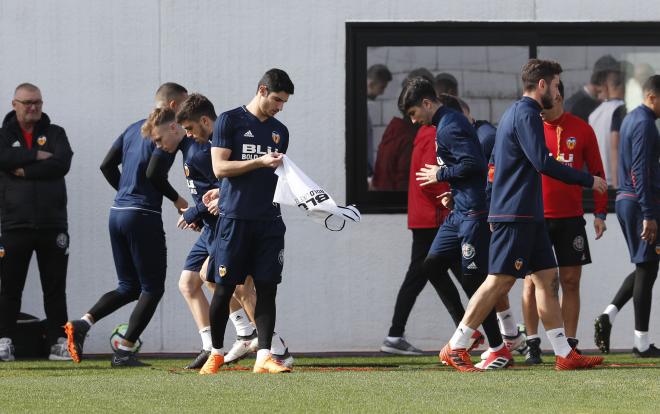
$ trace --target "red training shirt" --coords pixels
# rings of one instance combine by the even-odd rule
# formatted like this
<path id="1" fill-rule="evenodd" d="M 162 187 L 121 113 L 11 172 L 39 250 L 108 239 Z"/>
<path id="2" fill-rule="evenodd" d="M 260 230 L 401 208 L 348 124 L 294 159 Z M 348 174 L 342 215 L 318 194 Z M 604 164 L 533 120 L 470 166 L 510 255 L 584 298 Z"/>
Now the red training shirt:
<path id="1" fill-rule="evenodd" d="M 436 148 L 436 128 L 432 126 L 421 126 L 418 131 L 414 140 L 410 165 L 408 191 L 408 225 L 409 229 L 424 228 L 438 228 L 444 221 L 451 211 L 442 206 L 441 200 L 435 197 L 450 190 L 449 183 L 443 182 L 422 187 L 416 179 L 416 173 L 426 164 L 437 165 Z"/>
<path id="2" fill-rule="evenodd" d="M 590 125 L 578 117 L 565 111 L 558 119 L 544 123 L 545 140 L 551 156 L 566 165 L 580 170 L 584 169 L 585 161 L 590 174 L 606 179 L 596 136 Z M 582 188 L 578 185 L 570 185 L 544 175 L 542 179 L 544 214 L 545 218 L 559 218 L 578 217 L 584 214 L 582 198 Z M 599 193 L 594 191 L 595 214 L 607 214 L 607 193 Z"/>

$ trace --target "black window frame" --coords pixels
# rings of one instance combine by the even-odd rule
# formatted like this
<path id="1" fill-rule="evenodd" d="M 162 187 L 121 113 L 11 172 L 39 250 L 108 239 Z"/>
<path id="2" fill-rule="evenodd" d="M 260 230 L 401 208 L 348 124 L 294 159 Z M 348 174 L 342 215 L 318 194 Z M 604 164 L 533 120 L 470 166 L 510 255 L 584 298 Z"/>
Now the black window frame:
<path id="1" fill-rule="evenodd" d="M 346 22 L 346 203 L 357 205 L 363 214 L 401 214 L 407 212 L 407 191 L 369 191 L 367 187 L 366 123 L 367 113 L 366 91 L 367 47 L 412 46 L 529 46 L 529 58 L 537 57 L 538 46 L 660 46 L 660 22 Z M 591 190 L 584 189 L 584 212 L 593 212 L 593 196 Z M 615 190 L 609 190 L 608 212 L 614 212 Z"/>

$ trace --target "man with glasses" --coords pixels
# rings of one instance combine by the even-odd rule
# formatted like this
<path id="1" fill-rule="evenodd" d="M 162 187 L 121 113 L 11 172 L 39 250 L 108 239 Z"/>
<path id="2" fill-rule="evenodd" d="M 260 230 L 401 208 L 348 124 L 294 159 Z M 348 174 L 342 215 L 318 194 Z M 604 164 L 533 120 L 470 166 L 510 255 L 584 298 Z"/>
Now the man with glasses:
<path id="1" fill-rule="evenodd" d="M 65 290 L 69 248 L 66 189 L 64 176 L 68 173 L 73 153 L 63 128 L 51 123 L 49 117 L 42 111 L 43 101 L 39 88 L 32 84 L 22 83 L 16 89 L 12 103 L 13 109 L 4 119 L 0 133 L 0 205 L 1 213 L 0 268 L 0 361 L 10 361 L 14 359 L 12 339 L 16 332 L 16 320 L 21 307 L 22 295 L 32 254 L 36 253 L 43 293 L 51 360 L 70 360 L 63 327 L 68 319 Z"/>

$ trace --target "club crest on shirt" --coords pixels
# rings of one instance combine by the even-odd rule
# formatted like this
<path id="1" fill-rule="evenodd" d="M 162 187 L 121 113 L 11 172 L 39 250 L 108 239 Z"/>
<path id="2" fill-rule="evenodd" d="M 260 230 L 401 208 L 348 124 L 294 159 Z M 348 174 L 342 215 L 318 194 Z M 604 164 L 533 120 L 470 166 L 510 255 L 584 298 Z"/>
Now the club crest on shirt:
<path id="1" fill-rule="evenodd" d="M 522 268 L 523 264 L 523 260 L 520 258 L 518 259 L 516 259 L 514 263 L 514 266 L 516 270 L 520 270 Z"/>
<path id="2" fill-rule="evenodd" d="M 575 148 L 576 144 L 576 139 L 575 137 L 571 137 L 566 140 L 567 149 L 572 150 Z"/>
<path id="3" fill-rule="evenodd" d="M 5 255 L 5 251 L 4 247 L 0 246 L 0 258 L 3 258 Z"/>
<path id="4" fill-rule="evenodd" d="M 184 163 L 183 169 L 184 167 L 184 173 L 186 177 L 188 177 L 190 173 L 189 170 L 188 165 Z"/>
<path id="5" fill-rule="evenodd" d="M 47 141 L 47 140 L 46 136 L 42 135 L 37 140 L 37 144 L 40 146 L 44 146 Z"/>
<path id="6" fill-rule="evenodd" d="M 573 247 L 575 251 L 582 252 L 584 249 L 584 245 L 585 241 L 583 237 L 584 236 L 579 235 L 575 237 L 573 241 Z"/>
<path id="7" fill-rule="evenodd" d="M 226 275 L 227 271 L 226 267 L 223 264 L 221 267 L 220 265 L 218 272 L 220 276 L 220 277 L 224 277 Z"/>
<path id="8" fill-rule="evenodd" d="M 466 243 L 462 245 L 462 255 L 464 259 L 468 260 L 472 259 L 475 255 L 476 252 L 474 246 L 468 243 Z"/>
<path id="9" fill-rule="evenodd" d="M 67 234 L 63 233 L 59 233 L 56 237 L 56 244 L 59 248 L 63 249 L 68 247 L 68 238 Z"/>
<path id="10" fill-rule="evenodd" d="M 280 140 L 280 135 L 277 131 L 273 131 L 272 134 L 272 139 L 275 144 L 279 144 Z"/>

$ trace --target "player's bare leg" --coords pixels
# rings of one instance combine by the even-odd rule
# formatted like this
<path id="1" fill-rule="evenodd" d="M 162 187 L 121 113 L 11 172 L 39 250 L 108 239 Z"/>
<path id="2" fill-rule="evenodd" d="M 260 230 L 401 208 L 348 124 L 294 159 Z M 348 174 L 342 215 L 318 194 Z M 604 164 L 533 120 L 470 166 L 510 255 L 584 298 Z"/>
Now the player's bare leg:
<path id="1" fill-rule="evenodd" d="M 533 282 L 531 276 L 527 276 L 524 281 L 522 296 L 522 309 L 524 322 L 526 327 L 527 343 L 527 348 L 525 358 L 525 363 L 532 365 L 542 363 L 540 344 L 541 340 L 538 334 L 539 316 L 537 308 L 536 296 L 536 290 Z"/>
<path id="2" fill-rule="evenodd" d="M 544 269 L 535 273 L 530 276 L 535 286 L 536 292 L 536 298 L 539 315 L 544 324 L 545 330 L 554 350 L 556 358 L 555 368 L 559 370 L 583 368 L 589 368 L 602 363 L 602 357 L 586 357 L 578 355 L 569 345 L 563 326 L 563 322 L 559 298 L 559 278 L 555 269 Z"/>
<path id="3" fill-rule="evenodd" d="M 561 299 L 561 306 L 566 334 L 569 338 L 576 338 L 580 309 L 580 283 L 582 266 L 568 266 L 559 268 L 560 283 L 562 292 Z"/>

